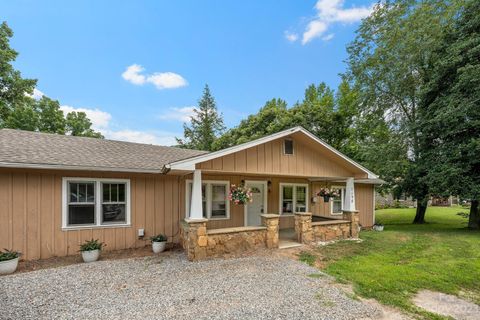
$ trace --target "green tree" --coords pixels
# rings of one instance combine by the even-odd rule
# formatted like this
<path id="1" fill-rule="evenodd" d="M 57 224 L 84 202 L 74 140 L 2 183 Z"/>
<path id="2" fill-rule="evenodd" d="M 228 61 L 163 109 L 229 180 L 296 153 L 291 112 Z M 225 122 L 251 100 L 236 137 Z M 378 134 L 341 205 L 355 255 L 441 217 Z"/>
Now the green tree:
<path id="1" fill-rule="evenodd" d="M 91 128 L 92 124 L 90 120 L 84 112 L 78 112 L 72 111 L 66 115 L 66 129 L 67 133 L 73 136 L 80 136 L 98 138 L 104 138 L 100 132 L 96 132 Z"/>
<path id="2" fill-rule="evenodd" d="M 360 93 L 360 111 L 362 115 L 372 114 L 382 118 L 379 122 L 385 122 L 395 137 L 404 140 L 399 144 L 407 146 L 406 153 L 397 160 L 402 163 L 407 156 L 409 160 L 405 176 L 399 177 L 399 181 L 403 181 L 405 189 L 418 200 L 417 210 L 414 223 L 423 223 L 429 197 L 428 189 L 422 179 L 423 171 L 419 166 L 422 161 L 419 143 L 418 120 L 418 111 L 422 89 L 430 73 L 429 62 L 432 51 L 441 40 L 445 31 L 452 22 L 463 0 L 426 0 L 422 1 L 410 0 L 388 1 L 376 6 L 372 14 L 362 21 L 354 41 L 347 47 L 348 55 L 348 76 L 355 81 Z M 378 156 L 378 161 L 383 161 L 383 154 Z"/>
<path id="3" fill-rule="evenodd" d="M 198 101 L 198 108 L 194 108 L 194 115 L 191 117 L 190 126 L 184 123 L 184 139 L 175 138 L 179 146 L 185 148 L 212 151 L 214 148 L 214 144 L 218 137 L 224 132 L 225 128 L 221 114 L 218 113 L 214 97 L 213 97 L 207 84 L 204 89 L 202 98 Z"/>
<path id="4" fill-rule="evenodd" d="M 448 30 L 442 42 L 432 56 L 429 64 L 433 71 L 427 85 L 419 112 L 422 149 L 425 158 L 424 171 L 428 172 L 425 180 L 428 184 L 432 192 L 438 195 L 456 195 L 472 200 L 468 227 L 474 229 L 480 229 L 480 215 L 479 211 L 480 189 L 480 53 L 480 2 L 471 0 L 459 14 L 457 22 L 452 28 Z"/>
<path id="5" fill-rule="evenodd" d="M 25 106 L 29 101 L 30 98 L 25 95 L 27 94 L 32 94 L 36 84 L 36 80 L 30 79 L 23 79 L 20 72 L 13 67 L 12 64 L 15 60 L 18 54 L 16 51 L 11 48 L 9 43 L 10 39 L 13 35 L 13 31 L 8 26 L 6 22 L 3 22 L 0 26 L 0 127 L 4 126 L 6 120 L 16 107 L 23 108 L 19 112 L 25 116 L 27 111 Z M 15 117 L 19 116 L 18 113 Z"/>
<path id="6" fill-rule="evenodd" d="M 64 113 L 60 108 L 60 104 L 57 100 L 53 100 L 45 96 L 43 96 L 40 100 L 36 101 L 35 105 L 38 115 L 38 130 L 42 132 L 61 134 L 65 134 L 65 125 L 66 125 Z"/>
<path id="7" fill-rule="evenodd" d="M 12 128 L 30 131 L 38 131 L 38 126 L 39 118 L 37 112 L 33 106 L 33 102 L 27 103 L 21 105 L 17 105 L 9 114 L 4 122 L 4 126 L 8 128 Z"/>
<path id="8" fill-rule="evenodd" d="M 214 149 L 217 150 L 229 147 L 257 139 L 270 134 L 283 130 L 287 124 L 283 119 L 287 114 L 287 104 L 284 100 L 278 99 L 272 99 L 265 104 L 256 114 L 248 116 L 248 118 L 241 121 L 238 126 L 227 131 L 215 142 Z"/>

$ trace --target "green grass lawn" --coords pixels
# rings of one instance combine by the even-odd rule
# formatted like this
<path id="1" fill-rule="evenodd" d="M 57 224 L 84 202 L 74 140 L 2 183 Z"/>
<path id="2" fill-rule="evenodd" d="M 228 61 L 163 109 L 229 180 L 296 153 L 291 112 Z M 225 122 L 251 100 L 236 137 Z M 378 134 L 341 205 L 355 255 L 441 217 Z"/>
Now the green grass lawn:
<path id="1" fill-rule="evenodd" d="M 360 243 L 342 241 L 329 246 L 318 248 L 312 253 L 302 253 L 301 260 L 312 264 L 311 254 L 324 271 L 336 277 L 338 281 L 352 283 L 356 294 L 368 298 L 373 298 L 384 304 L 398 307 L 421 318 L 443 318 L 414 307 L 410 300 L 417 291 L 425 289 L 458 295 L 480 305 L 480 233 L 466 229 L 467 219 L 456 214 L 467 210 L 456 207 L 448 208 L 432 207 L 427 210 L 426 216 L 427 224 L 421 225 L 411 225 L 416 209 L 384 209 L 376 212 L 376 218 L 386 226 L 384 232 L 362 231 L 360 236 L 364 241 Z"/>

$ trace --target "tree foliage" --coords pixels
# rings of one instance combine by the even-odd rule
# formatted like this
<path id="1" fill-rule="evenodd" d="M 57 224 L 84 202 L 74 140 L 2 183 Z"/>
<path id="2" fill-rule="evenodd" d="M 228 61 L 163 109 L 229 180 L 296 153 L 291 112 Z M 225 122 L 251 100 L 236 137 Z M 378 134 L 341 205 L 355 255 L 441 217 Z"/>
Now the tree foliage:
<path id="1" fill-rule="evenodd" d="M 421 139 L 425 162 L 423 166 L 426 173 L 425 180 L 429 187 L 431 192 L 439 196 L 458 195 L 463 198 L 473 200 L 472 208 L 470 216 L 469 227 L 476 229 L 480 229 L 480 216 L 478 210 L 478 201 L 480 197 L 480 44 L 480 2 L 471 0 L 461 11 L 455 24 L 447 32 L 430 59 L 430 66 L 432 73 L 427 83 L 423 97 L 423 102 L 419 111 Z"/>
<path id="2" fill-rule="evenodd" d="M 395 179 L 400 182 L 402 188 L 419 200 L 415 222 L 423 223 L 428 197 L 428 188 L 421 178 L 426 173 L 420 166 L 422 161 L 419 143 L 418 121 L 418 109 L 421 102 L 421 93 L 431 71 L 429 63 L 433 50 L 441 40 L 445 31 L 452 23 L 457 12 L 463 1 L 427 0 L 423 1 L 409 0 L 386 1 L 376 6 L 372 14 L 363 21 L 357 32 L 357 36 L 347 49 L 349 56 L 347 60 L 348 66 L 348 75 L 359 88 L 361 112 L 363 116 L 369 114 L 373 122 L 379 123 L 381 128 L 385 123 L 405 154 L 398 154 L 398 163 L 407 164 Z M 377 157 L 377 161 L 383 161 L 383 157 Z M 375 149 L 379 146 L 371 145 Z"/>
<path id="3" fill-rule="evenodd" d="M 190 119 L 190 125 L 184 123 L 184 139 L 177 138 L 177 142 L 179 146 L 185 148 L 210 151 L 214 149 L 214 144 L 219 136 L 224 132 L 225 128 L 223 121 L 222 115 L 218 113 L 214 97 L 213 97 L 207 84 L 204 89 L 202 98 L 198 101 L 198 108 L 194 108 L 194 114 Z"/>
<path id="4" fill-rule="evenodd" d="M 6 22 L 3 22 L 0 26 L 0 127 L 3 127 L 5 121 L 17 106 L 23 109 L 23 117 L 30 113 L 30 110 L 26 106 L 29 102 L 29 97 L 25 94 L 32 94 L 36 84 L 36 80 L 32 79 L 24 79 L 19 71 L 14 69 L 12 65 L 18 55 L 18 53 L 10 47 L 9 42 L 10 38 L 13 36 L 13 32 L 8 26 Z"/>

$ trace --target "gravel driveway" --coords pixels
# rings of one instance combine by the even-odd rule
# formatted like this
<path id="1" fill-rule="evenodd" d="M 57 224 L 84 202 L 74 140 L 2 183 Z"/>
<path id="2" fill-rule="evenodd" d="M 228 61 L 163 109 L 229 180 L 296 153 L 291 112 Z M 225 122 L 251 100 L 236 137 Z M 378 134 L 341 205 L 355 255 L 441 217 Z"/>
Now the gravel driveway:
<path id="1" fill-rule="evenodd" d="M 0 319 L 7 319 L 354 319 L 374 317 L 379 313 L 372 307 L 347 297 L 341 290 L 331 284 L 331 280 L 326 276 L 310 276 L 319 273 L 316 269 L 288 258 L 274 255 L 262 255 L 226 260 L 214 260 L 194 263 L 188 262 L 182 253 L 170 253 L 165 256 L 106 261 L 62 267 L 0 277 Z"/>

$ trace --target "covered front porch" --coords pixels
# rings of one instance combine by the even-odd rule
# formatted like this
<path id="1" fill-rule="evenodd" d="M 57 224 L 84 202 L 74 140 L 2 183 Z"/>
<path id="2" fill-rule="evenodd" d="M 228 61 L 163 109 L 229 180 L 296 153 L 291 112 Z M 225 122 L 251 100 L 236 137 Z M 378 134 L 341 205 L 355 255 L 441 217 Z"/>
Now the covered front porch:
<path id="1" fill-rule="evenodd" d="M 327 202 L 322 198 L 317 196 L 318 190 L 326 184 L 327 178 L 286 177 L 265 175 L 232 175 L 205 173 L 200 169 L 195 169 L 192 175 L 185 178 L 186 218 L 181 227 L 182 244 L 190 260 L 199 260 L 207 258 L 238 254 L 263 248 L 271 249 L 291 247 L 323 241 L 353 237 L 358 237 L 358 213 L 355 203 L 355 177 L 329 178 L 329 185 L 339 185 L 342 191 L 338 199 L 332 199 Z M 228 193 L 231 185 L 244 185 L 252 190 L 252 201 L 243 205 L 237 205 L 228 200 Z"/>

